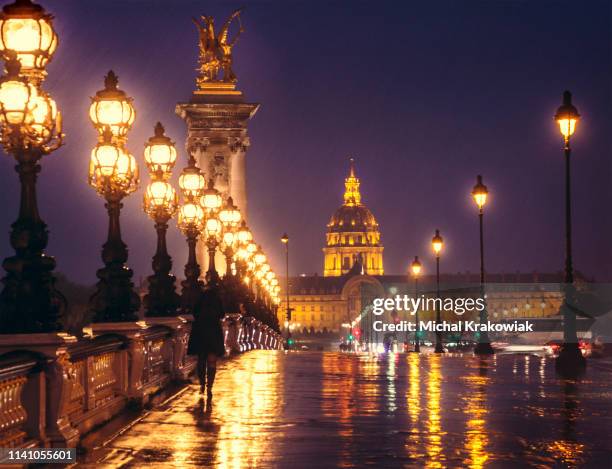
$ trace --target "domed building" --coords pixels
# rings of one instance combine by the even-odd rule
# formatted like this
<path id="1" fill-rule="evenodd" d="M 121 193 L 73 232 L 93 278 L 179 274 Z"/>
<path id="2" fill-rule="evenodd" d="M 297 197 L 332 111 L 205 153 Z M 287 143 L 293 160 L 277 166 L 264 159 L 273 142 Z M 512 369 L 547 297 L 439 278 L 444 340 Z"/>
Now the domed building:
<path id="1" fill-rule="evenodd" d="M 372 275 L 383 275 L 383 248 L 380 238 L 379 226 L 372 212 L 361 202 L 360 181 L 355 174 L 354 159 L 351 157 L 349 174 L 345 181 L 344 203 L 336 210 L 327 226 L 326 245 L 323 249 L 324 255 L 324 276 L 327 277 L 344 275 L 350 271 L 358 259 L 363 269 L 362 273 Z"/>

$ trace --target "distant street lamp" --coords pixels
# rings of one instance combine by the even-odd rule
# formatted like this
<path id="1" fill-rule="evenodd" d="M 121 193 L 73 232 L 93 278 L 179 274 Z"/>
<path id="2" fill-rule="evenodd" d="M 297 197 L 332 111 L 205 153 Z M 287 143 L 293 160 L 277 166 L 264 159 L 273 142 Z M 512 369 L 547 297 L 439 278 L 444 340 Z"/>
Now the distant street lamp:
<path id="1" fill-rule="evenodd" d="M 206 282 L 212 285 L 217 285 L 219 281 L 219 276 L 216 270 L 215 263 L 216 250 L 219 243 L 219 239 L 222 233 L 222 221 L 218 218 L 223 202 L 222 196 L 214 187 L 214 183 L 212 178 L 210 178 L 206 188 L 202 193 L 200 200 L 200 204 L 204 208 L 205 214 L 205 221 L 204 232 L 206 236 L 206 244 L 208 251 L 209 260 L 208 269 L 205 276 Z"/>
<path id="2" fill-rule="evenodd" d="M 240 210 L 234 205 L 232 197 L 228 197 L 225 203 L 219 212 L 219 220 L 221 221 L 223 229 L 222 242 L 223 251 L 225 256 L 226 264 L 226 271 L 225 275 L 227 279 L 232 276 L 232 266 L 235 248 L 238 246 L 238 239 L 237 235 L 242 217 Z"/>
<path id="3" fill-rule="evenodd" d="M 181 299 L 181 310 L 185 313 L 192 314 L 202 290 L 202 284 L 199 279 L 201 272 L 196 255 L 196 248 L 198 237 L 204 225 L 204 211 L 199 203 L 199 199 L 205 186 L 205 180 L 192 155 L 190 155 L 187 166 L 183 170 L 179 179 L 179 185 L 182 195 L 182 204 L 179 209 L 177 225 L 186 238 L 188 247 L 188 259 L 184 269 L 185 279 L 181 284 L 182 288 Z"/>
<path id="4" fill-rule="evenodd" d="M 563 315 L 564 319 L 564 340 L 556 363 L 557 369 L 561 374 L 572 374 L 582 371 L 586 366 L 586 361 L 579 349 L 576 326 L 576 314 L 570 307 L 575 292 L 573 282 L 574 282 L 572 252 L 571 200 L 570 157 L 571 153 L 570 138 L 573 134 L 580 118 L 578 111 L 572 103 L 572 95 L 568 90 L 563 93 L 563 103 L 558 109 L 554 118 L 558 125 L 564 140 L 565 170 L 565 212 L 566 216 L 565 231 L 565 267 Z"/>
<path id="5" fill-rule="evenodd" d="M 289 281 L 289 238 L 287 233 L 284 233 L 280 240 L 285 245 L 286 280 L 286 311 L 287 333 L 287 345 L 291 337 L 290 325 L 291 321 L 290 293 L 289 290 L 290 286 Z"/>
<path id="6" fill-rule="evenodd" d="M 434 237 L 432 239 L 432 246 L 436 259 L 436 269 L 437 299 L 440 300 L 440 254 L 443 248 L 443 238 L 441 237 L 438 229 L 436 229 Z M 441 331 L 436 330 L 436 335 L 435 353 L 444 353 L 444 350 L 442 342 Z M 437 329 L 441 321 L 440 301 L 436 301 L 436 329 Z"/>
<path id="7" fill-rule="evenodd" d="M 54 286 L 55 280 L 52 273 L 55 267 L 55 259 L 44 254 L 48 241 L 47 226 L 40 217 L 37 204 L 36 183 L 42 157 L 60 147 L 63 142 L 60 114 L 53 99 L 39 87 L 39 82 L 32 84 L 16 57 L 25 52 L 13 30 L 4 30 L 9 24 L 12 28 L 24 22 L 43 22 L 48 33 L 56 38 L 51 25 L 51 17 L 45 14 L 41 7 L 32 5 L 27 2 L 18 2 L 4 7 L 0 20 L 1 52 L 6 61 L 6 75 L 0 79 L 0 142 L 6 152 L 12 154 L 17 162 L 16 168 L 21 186 L 21 199 L 18 219 L 13 223 L 10 238 L 11 245 L 15 250 L 15 255 L 4 259 L 3 266 L 7 273 L 3 280 L 4 287 L 0 296 L 0 324 L 3 333 L 21 333 L 52 332 L 62 330 L 61 319 L 67 309 L 66 299 Z M 33 14 L 26 13 L 19 19 L 19 7 Z M 51 57 L 52 51 L 48 51 L 47 60 Z M 40 73 L 44 76 L 44 68 L 39 68 Z"/>
<path id="8" fill-rule="evenodd" d="M 485 296 L 485 279 L 484 256 L 483 222 L 484 214 L 484 207 L 486 203 L 488 195 L 488 190 L 487 186 L 483 184 L 481 175 L 477 175 L 477 182 L 472 191 L 472 196 L 479 210 L 479 228 L 480 250 L 480 295 L 484 302 L 484 307 L 480 314 L 480 324 L 486 324 L 488 320 L 487 308 Z M 477 354 L 483 355 L 493 354 L 494 350 L 491 345 L 489 336 L 485 327 L 480 333 L 478 343 L 473 351 Z"/>
<path id="9" fill-rule="evenodd" d="M 250 258 L 250 254 L 247 248 L 252 239 L 252 235 L 244 219 L 241 222 L 240 226 L 237 230 L 235 236 L 237 249 L 236 247 L 234 257 L 236 265 L 236 273 L 239 279 L 243 280 L 246 273 L 246 266 Z"/>
<path id="10" fill-rule="evenodd" d="M 219 281 L 219 276 L 215 264 L 216 249 L 219 243 L 219 237 L 222 232 L 222 224 L 216 216 L 212 215 L 207 217 L 205 223 L 206 244 L 208 249 L 209 263 L 205 278 L 207 283 L 211 285 L 217 285 Z"/>
<path id="11" fill-rule="evenodd" d="M 267 258 L 262 249 L 261 246 L 257 246 L 256 250 L 253 255 L 254 268 L 253 271 L 254 277 L 254 281 L 256 288 L 255 292 L 256 294 L 256 299 L 262 299 L 263 290 L 261 286 L 261 280 L 265 274 L 269 269 L 269 267 L 266 262 Z"/>
<path id="12" fill-rule="evenodd" d="M 90 307 L 94 313 L 94 322 L 110 322 L 133 321 L 138 319 L 137 312 L 140 306 L 140 298 L 134 290 L 132 280 L 133 272 L 125 264 L 128 258 L 128 250 L 121 238 L 120 223 L 120 213 L 122 206 L 122 199 L 136 190 L 139 184 L 139 173 L 135 158 L 125 148 L 128 132 L 134 120 L 135 113 L 131 98 L 123 91 L 118 89 L 118 78 L 111 70 L 105 78 L 105 88 L 94 95 L 90 108 L 90 118 L 99 135 L 99 142 L 92 152 L 89 171 L 89 183 L 105 200 L 109 218 L 108 238 L 103 246 L 102 257 L 105 267 L 97 271 L 98 282 L 96 291 L 90 299 Z"/>
<path id="13" fill-rule="evenodd" d="M 414 279 L 414 290 L 415 300 L 418 296 L 418 279 L 422 269 L 422 265 L 419 260 L 417 255 L 411 264 L 411 272 Z M 420 351 L 420 331 L 419 312 L 417 307 L 415 314 L 415 343 L 414 352 L 419 353 Z"/>
<path id="14" fill-rule="evenodd" d="M 155 127 L 154 134 L 145 145 L 144 156 L 151 179 L 144 196 L 144 210 L 155 223 L 155 228 L 157 235 L 157 247 L 152 264 L 154 274 L 148 277 L 148 292 L 144 299 L 145 315 L 161 317 L 176 315 L 180 300 L 175 286 L 176 278 L 171 274 L 172 260 L 167 250 L 166 237 L 168 222 L 176 212 L 178 207 L 178 197 L 175 190 L 168 181 L 177 156 L 173 141 L 165 135 L 163 125 L 158 122 Z"/>

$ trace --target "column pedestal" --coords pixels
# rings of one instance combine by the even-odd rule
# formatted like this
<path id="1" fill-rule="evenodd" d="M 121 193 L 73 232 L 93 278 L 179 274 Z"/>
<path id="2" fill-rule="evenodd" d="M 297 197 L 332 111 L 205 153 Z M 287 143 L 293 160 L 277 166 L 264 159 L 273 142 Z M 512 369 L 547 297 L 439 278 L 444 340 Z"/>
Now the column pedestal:
<path id="1" fill-rule="evenodd" d="M 235 83 L 212 82 L 205 84 L 203 89 L 195 91 L 188 102 L 176 104 L 176 112 L 187 124 L 186 150 L 195 158 L 198 165 L 204 172 L 206 179 L 213 178 L 216 189 L 220 191 L 225 200 L 230 195 L 235 204 L 240 210 L 245 220 L 248 216 L 246 178 L 245 170 L 246 162 L 246 152 L 250 144 L 247 128 L 249 121 L 258 110 L 259 104 L 245 102 L 242 92 L 236 89 Z M 202 272 L 206 272 L 208 268 L 205 239 L 200 239 L 198 245 L 198 260 L 202 266 Z M 220 252 L 215 260 L 220 276 L 225 275 L 225 264 Z"/>

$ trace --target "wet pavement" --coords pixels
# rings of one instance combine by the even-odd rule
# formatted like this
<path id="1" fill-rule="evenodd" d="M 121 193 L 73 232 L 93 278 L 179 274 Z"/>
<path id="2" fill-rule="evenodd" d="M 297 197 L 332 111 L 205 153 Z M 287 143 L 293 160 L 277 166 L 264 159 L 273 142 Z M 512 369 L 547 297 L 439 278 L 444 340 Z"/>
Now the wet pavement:
<path id="1" fill-rule="evenodd" d="M 553 360 L 529 356 L 498 356 L 490 358 L 405 354 L 373 356 L 322 352 L 301 352 L 253 351 L 222 363 L 218 371 L 212 408 L 207 409 L 199 397 L 197 386 L 193 385 L 145 416 L 96 455 L 95 467 L 270 467 L 313 468 L 365 466 L 380 467 L 608 467 L 612 456 L 612 363 L 590 360 L 586 377 L 579 382 L 562 381 L 555 376 Z"/>

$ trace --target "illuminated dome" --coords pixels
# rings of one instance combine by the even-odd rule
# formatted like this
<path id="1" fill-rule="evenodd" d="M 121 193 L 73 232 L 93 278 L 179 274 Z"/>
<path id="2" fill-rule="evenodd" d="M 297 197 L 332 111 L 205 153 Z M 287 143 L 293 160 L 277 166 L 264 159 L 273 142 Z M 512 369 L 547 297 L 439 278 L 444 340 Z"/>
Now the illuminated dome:
<path id="1" fill-rule="evenodd" d="M 327 226 L 326 246 L 323 250 L 325 254 L 324 276 L 337 276 L 345 274 L 350 271 L 358 256 L 362 259 L 364 273 L 375 275 L 383 275 L 382 255 L 383 247 L 380 243 L 380 234 L 378 224 L 373 214 L 366 206 L 361 203 L 360 180 L 355 176 L 354 159 L 351 157 L 349 175 L 345 180 L 344 204 L 336 210 Z"/>

